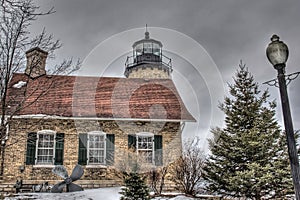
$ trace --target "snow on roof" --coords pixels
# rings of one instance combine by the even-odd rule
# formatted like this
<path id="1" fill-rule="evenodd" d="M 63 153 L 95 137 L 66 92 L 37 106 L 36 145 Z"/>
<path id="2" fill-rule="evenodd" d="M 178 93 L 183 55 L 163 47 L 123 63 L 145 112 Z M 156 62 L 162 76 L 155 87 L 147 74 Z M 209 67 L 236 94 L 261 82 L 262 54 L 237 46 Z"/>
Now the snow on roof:
<path id="1" fill-rule="evenodd" d="M 12 88 L 18 88 L 18 89 L 26 85 L 28 83 L 24 81 L 20 81 L 12 86 L 14 87 Z"/>

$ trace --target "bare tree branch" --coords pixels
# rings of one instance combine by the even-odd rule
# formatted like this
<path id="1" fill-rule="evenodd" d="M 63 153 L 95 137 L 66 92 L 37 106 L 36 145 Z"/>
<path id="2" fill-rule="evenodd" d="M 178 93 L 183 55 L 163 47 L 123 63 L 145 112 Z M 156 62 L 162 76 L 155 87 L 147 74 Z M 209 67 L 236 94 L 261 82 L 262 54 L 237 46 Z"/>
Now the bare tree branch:
<path id="1" fill-rule="evenodd" d="M 38 47 L 44 51 L 48 52 L 49 58 L 54 58 L 54 52 L 62 46 L 59 40 L 54 39 L 53 34 L 47 34 L 45 28 L 41 32 L 41 33 L 34 37 L 30 35 L 29 28 L 39 17 L 49 15 L 55 13 L 54 8 L 44 11 L 40 11 L 40 7 L 35 4 L 33 0 L 0 0 L 0 96 L 1 100 L 0 105 L 0 157 L 0 177 L 3 172 L 3 167 L 4 151 L 6 146 L 7 134 L 7 128 L 11 122 L 14 116 L 24 109 L 30 106 L 49 91 L 56 84 L 50 83 L 45 84 L 46 87 L 41 90 L 40 91 L 41 85 L 36 85 L 36 88 L 27 88 L 28 84 L 24 85 L 22 89 L 22 100 L 16 101 L 16 98 L 21 98 L 8 94 L 12 86 L 10 83 L 14 73 L 24 71 L 26 64 L 26 57 L 25 52 L 34 47 Z M 78 60 L 74 65 L 72 59 L 64 60 L 65 61 L 48 71 L 53 74 L 68 74 L 73 72 L 79 68 L 81 63 Z M 35 60 L 31 62 L 32 66 L 27 66 L 31 69 L 40 63 L 42 60 Z M 19 102 L 13 107 L 9 107 L 12 102 Z M 31 78 L 28 76 L 24 82 L 29 83 Z M 53 81 L 50 78 L 49 81 Z M 36 98 L 32 98 L 33 95 Z M 27 101 L 29 98 L 31 101 Z"/>
<path id="2" fill-rule="evenodd" d="M 199 184 L 200 184 L 202 180 L 202 176 L 203 168 L 205 163 L 205 159 L 203 151 L 200 148 L 199 144 L 199 140 L 197 137 L 196 139 L 192 141 L 186 142 L 184 146 L 185 148 L 183 151 L 182 155 L 171 167 L 170 174 L 171 172 L 172 177 L 172 181 L 176 184 L 177 188 L 178 189 L 183 192 L 190 195 L 196 195 L 198 191 Z"/>

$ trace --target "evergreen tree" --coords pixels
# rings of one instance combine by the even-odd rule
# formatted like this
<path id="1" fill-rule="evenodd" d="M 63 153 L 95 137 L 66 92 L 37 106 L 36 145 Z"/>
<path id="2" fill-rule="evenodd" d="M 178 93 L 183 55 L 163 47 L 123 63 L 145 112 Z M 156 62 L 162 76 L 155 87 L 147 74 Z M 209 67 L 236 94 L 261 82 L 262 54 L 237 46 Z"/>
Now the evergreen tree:
<path id="1" fill-rule="evenodd" d="M 292 183 L 288 159 L 285 136 L 281 132 L 278 124 L 275 118 L 275 110 L 276 104 L 268 100 L 269 95 L 268 91 L 261 92 L 258 88 L 258 84 L 254 80 L 253 76 L 248 71 L 241 63 L 234 79 L 234 85 L 229 84 L 230 97 L 225 97 L 224 103 L 220 105 L 220 109 L 225 113 L 225 128 L 216 128 L 212 130 L 214 137 L 210 142 L 210 146 L 211 154 L 207 161 L 205 169 L 205 178 L 208 182 L 208 189 L 213 192 L 235 197 L 245 197 L 253 199 L 259 199 L 262 197 L 277 198 L 281 198 L 292 189 Z"/>
<path id="2" fill-rule="evenodd" d="M 119 193 L 123 195 L 121 198 L 121 200 L 150 200 L 148 187 L 147 186 L 145 183 L 145 176 L 144 178 L 139 175 L 139 174 L 135 172 L 132 172 L 128 173 L 124 173 L 124 179 L 125 187 L 123 187 L 121 192 Z"/>

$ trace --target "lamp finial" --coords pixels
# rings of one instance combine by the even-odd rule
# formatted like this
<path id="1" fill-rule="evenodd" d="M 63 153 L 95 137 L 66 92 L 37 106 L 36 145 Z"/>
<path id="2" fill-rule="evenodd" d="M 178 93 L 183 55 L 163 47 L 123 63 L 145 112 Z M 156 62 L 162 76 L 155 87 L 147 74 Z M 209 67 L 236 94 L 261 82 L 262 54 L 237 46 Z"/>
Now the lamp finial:
<path id="1" fill-rule="evenodd" d="M 278 35 L 274 34 L 271 38 L 271 40 L 272 42 L 279 41 L 279 39 L 280 39 Z"/>
<path id="2" fill-rule="evenodd" d="M 146 30 L 145 35 L 145 39 L 149 39 L 150 38 L 147 26 L 147 23 L 146 25 Z"/>

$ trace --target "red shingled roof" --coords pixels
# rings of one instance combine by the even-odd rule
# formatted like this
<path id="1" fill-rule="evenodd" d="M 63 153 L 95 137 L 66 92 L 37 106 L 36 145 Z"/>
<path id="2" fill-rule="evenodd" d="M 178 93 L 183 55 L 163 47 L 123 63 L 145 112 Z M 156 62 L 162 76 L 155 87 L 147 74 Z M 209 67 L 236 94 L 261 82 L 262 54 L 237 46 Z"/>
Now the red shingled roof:
<path id="1" fill-rule="evenodd" d="M 24 100 L 23 107 L 15 114 L 20 115 L 35 115 L 40 114 L 52 116 L 69 117 L 91 117 L 113 119 L 173 120 L 184 121 L 195 121 L 184 105 L 171 79 L 143 79 L 123 78 L 101 77 L 63 76 L 59 75 L 51 76 L 43 76 L 36 79 L 30 79 L 24 74 L 14 74 L 10 83 L 11 85 L 9 92 L 10 105 L 11 113 Z M 27 83 L 27 86 L 15 87 L 21 81 Z M 24 91 L 28 95 L 24 99 Z"/>

